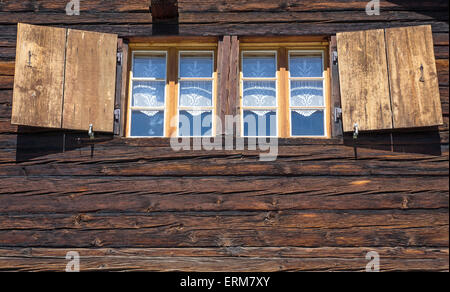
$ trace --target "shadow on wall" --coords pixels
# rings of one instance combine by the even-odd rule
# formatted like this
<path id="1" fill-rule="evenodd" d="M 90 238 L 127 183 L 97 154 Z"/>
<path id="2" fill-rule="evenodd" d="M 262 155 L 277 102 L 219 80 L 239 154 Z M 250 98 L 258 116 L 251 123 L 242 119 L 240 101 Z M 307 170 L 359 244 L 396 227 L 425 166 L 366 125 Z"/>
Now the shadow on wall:
<path id="1" fill-rule="evenodd" d="M 93 140 L 89 139 L 87 132 L 79 132 L 69 131 L 53 130 L 31 127 L 19 126 L 17 135 L 16 154 L 16 162 L 25 162 L 40 157 L 48 155 L 62 153 L 91 146 L 91 157 L 93 157 L 95 148 L 95 143 L 107 141 L 113 138 L 111 135 L 99 135 Z"/>
<path id="2" fill-rule="evenodd" d="M 412 131 L 396 132 L 386 133 L 380 132 L 360 133 L 356 142 L 356 148 L 363 148 L 388 151 L 394 152 L 407 153 L 424 154 L 438 156 L 442 155 L 440 133 L 438 127 L 431 128 Z M 352 133 L 346 133 L 344 136 L 344 144 L 347 146 L 355 147 L 355 142 Z"/>
<path id="3" fill-rule="evenodd" d="M 417 13 L 428 16 L 434 20 L 441 21 L 449 23 L 449 14 L 448 16 L 449 0 L 439 0 L 427 1 L 429 4 L 429 9 L 424 9 L 423 7 L 424 3 L 421 3 L 420 8 L 413 9 L 417 5 L 413 5 L 415 1 L 407 0 L 390 0 L 386 1 L 399 6 L 403 6 L 405 10 L 406 9 L 411 10 L 416 10 Z M 383 7 L 383 1 L 381 1 L 381 7 Z M 417 1 L 418 4 L 423 1 Z"/>

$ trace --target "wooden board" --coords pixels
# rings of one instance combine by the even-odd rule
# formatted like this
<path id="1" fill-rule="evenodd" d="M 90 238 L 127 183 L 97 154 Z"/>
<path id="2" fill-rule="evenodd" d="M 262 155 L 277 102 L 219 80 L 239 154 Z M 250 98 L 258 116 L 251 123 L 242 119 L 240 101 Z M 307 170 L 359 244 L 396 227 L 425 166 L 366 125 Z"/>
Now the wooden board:
<path id="1" fill-rule="evenodd" d="M 337 33 L 337 43 L 339 63 L 343 125 L 345 133 L 353 131 L 355 122 L 357 123 L 360 131 L 392 129 L 392 115 L 389 90 L 384 30 L 372 30 L 353 32 Z"/>
<path id="2" fill-rule="evenodd" d="M 12 124 L 42 127 L 57 128 L 61 128 L 61 117 L 63 94 L 64 70 L 65 46 L 66 30 L 62 28 L 53 28 L 29 25 L 27 24 L 18 24 L 15 75 L 14 84 L 13 105 L 11 121 Z"/>
<path id="3" fill-rule="evenodd" d="M 387 58 L 388 58 L 390 74 L 390 84 L 393 112 L 393 123 L 394 128 L 406 128 L 435 126 L 443 124 L 442 109 L 440 99 L 438 75 L 436 69 L 436 63 L 434 54 L 433 41 L 431 26 L 414 26 L 416 27 L 394 28 L 386 29 Z"/>
<path id="4" fill-rule="evenodd" d="M 88 130 L 90 124 L 93 124 L 94 131 L 105 132 L 113 132 L 113 118 L 115 95 L 116 69 L 117 35 L 83 31 L 69 29 L 67 37 L 67 49 L 65 77 L 63 116 L 62 128 L 77 130 Z"/>

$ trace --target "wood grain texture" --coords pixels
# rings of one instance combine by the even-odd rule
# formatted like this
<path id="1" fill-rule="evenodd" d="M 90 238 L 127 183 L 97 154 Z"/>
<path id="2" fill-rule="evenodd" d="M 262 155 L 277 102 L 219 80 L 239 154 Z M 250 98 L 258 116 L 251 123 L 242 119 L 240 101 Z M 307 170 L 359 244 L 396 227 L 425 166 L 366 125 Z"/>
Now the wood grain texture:
<path id="1" fill-rule="evenodd" d="M 416 27 L 394 28 L 386 29 L 386 36 L 387 54 L 390 72 L 389 76 L 393 115 L 393 124 L 394 128 L 403 128 L 437 126 L 443 124 L 442 109 L 440 101 L 439 84 L 433 47 L 432 31 L 430 26 L 414 26 Z"/>
<path id="2" fill-rule="evenodd" d="M 65 50 L 66 30 L 61 28 L 51 28 L 35 26 L 23 24 L 18 24 L 18 33 L 14 87 L 13 106 L 11 120 L 12 124 L 42 127 L 57 128 L 61 128 L 61 120 L 63 97 L 64 71 Z"/>
<path id="3" fill-rule="evenodd" d="M 330 39 L 330 48 L 329 52 L 330 54 L 329 58 L 330 78 L 330 91 L 331 125 L 331 137 L 342 137 L 343 133 L 342 119 L 342 111 L 340 91 L 339 73 L 338 60 L 336 59 L 337 49 L 337 43 L 336 36 L 332 36 Z M 340 109 L 341 113 L 337 112 L 336 109 Z"/>
<path id="4" fill-rule="evenodd" d="M 171 271 L 204 272 L 216 271 L 221 272 L 245 272 L 264 271 L 268 272 L 295 271 L 365 271 L 366 264 L 365 255 L 370 251 L 377 251 L 383 258 L 381 271 L 448 271 L 448 248 L 413 248 L 391 247 L 331 248 L 267 247 L 228 247 L 214 248 L 99 248 L 95 249 L 65 248 L 0 248 L 0 270 L 9 271 L 64 271 L 67 265 L 66 254 L 70 251 L 75 251 L 79 253 L 82 259 L 80 267 L 81 271 L 152 271 L 167 272 Z"/>
<path id="5" fill-rule="evenodd" d="M 392 114 L 389 88 L 388 67 L 386 57 L 386 52 L 384 30 L 369 30 L 367 31 L 341 33 L 337 34 L 337 44 L 339 63 L 340 86 L 342 107 L 343 127 L 345 132 L 352 132 L 356 123 L 361 131 L 392 129 Z"/>
<path id="6" fill-rule="evenodd" d="M 63 119 L 62 125 L 63 129 L 83 130 L 87 131 L 92 123 L 94 131 L 105 132 L 113 132 L 113 118 L 115 94 L 116 70 L 117 35 L 99 33 L 73 30 L 69 29 L 67 36 L 67 47 L 65 75 Z"/>
<path id="7" fill-rule="evenodd" d="M 170 41 L 188 37 L 193 40 L 201 36 L 230 36 L 230 47 L 233 36 L 295 36 L 328 38 L 337 32 L 354 31 L 423 24 L 432 26 L 444 121 L 435 140 L 415 129 L 405 136 L 393 136 L 401 147 L 412 146 L 427 149 L 437 146 L 443 151 L 437 155 L 391 152 L 391 141 L 374 134 L 365 138 L 358 150 L 361 159 L 355 161 L 352 147 L 344 146 L 342 139 L 279 139 L 279 164 L 258 163 L 258 153 L 253 151 L 188 151 L 172 152 L 168 139 L 128 139 L 108 136 L 103 142 L 86 143 L 86 134 L 12 126 L 10 122 L 13 83 L 11 65 L 16 55 L 16 22 L 20 21 L 117 34 L 131 42 L 162 38 L 153 36 L 149 1 L 135 0 L 82 0 L 80 16 L 74 17 L 65 15 L 66 0 L 2 0 L 0 5 L 0 235 L 10 247 L 0 246 L 0 271 L 64 271 L 67 251 L 78 251 L 81 256 L 81 271 L 250 271 L 364 271 L 367 263 L 364 255 L 373 250 L 381 254 L 381 271 L 448 271 L 448 214 L 449 196 L 448 163 L 449 120 L 448 111 L 448 0 L 418 1 L 403 0 L 381 1 L 382 14 L 368 17 L 365 12 L 366 0 L 317 0 L 313 1 L 281 0 L 179 0 L 179 34 Z M 62 133 L 66 134 L 66 151 L 62 152 Z M 51 248 L 62 243 L 68 244 L 61 248 Z M 77 136 L 85 141 L 78 145 Z M 381 146 L 384 150 L 368 148 Z M 106 247 L 120 244 L 120 248 Z M 361 243 L 368 245 L 350 247 Z"/>

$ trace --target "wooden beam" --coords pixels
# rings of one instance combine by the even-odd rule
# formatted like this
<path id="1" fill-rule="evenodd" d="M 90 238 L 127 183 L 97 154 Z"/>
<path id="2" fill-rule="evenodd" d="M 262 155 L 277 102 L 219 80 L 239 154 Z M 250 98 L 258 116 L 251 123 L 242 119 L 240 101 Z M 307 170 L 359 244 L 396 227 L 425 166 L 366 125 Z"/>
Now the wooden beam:
<path id="1" fill-rule="evenodd" d="M 166 20 L 171 19 L 178 18 L 178 1 L 176 0 L 151 0 L 151 6 L 150 8 L 152 16 L 154 22 L 158 22 L 160 20 Z"/>

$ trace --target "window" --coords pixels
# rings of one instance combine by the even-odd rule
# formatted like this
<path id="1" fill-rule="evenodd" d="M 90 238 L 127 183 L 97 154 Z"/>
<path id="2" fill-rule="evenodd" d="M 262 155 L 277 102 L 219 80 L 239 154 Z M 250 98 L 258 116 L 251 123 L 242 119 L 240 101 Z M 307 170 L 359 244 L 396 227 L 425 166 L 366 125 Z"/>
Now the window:
<path id="1" fill-rule="evenodd" d="M 244 137 L 329 137 L 329 129 L 327 125 L 329 121 L 328 82 L 328 69 L 326 65 L 326 47 L 320 48 L 309 47 L 305 48 L 292 46 L 278 47 L 270 47 L 269 51 L 260 44 L 256 50 L 249 44 L 244 44 L 241 50 L 241 132 Z"/>
<path id="2" fill-rule="evenodd" d="M 159 50 L 133 50 L 130 74 L 130 83 L 128 103 L 128 115 L 127 136 L 136 138 L 145 137 L 169 137 L 173 136 L 186 137 L 210 137 L 214 135 L 214 124 L 217 73 L 215 57 L 216 53 L 215 47 L 208 49 L 185 47 L 169 47 Z"/>
<path id="3" fill-rule="evenodd" d="M 242 102 L 243 132 L 245 137 L 262 137 L 277 136 L 277 113 L 278 109 L 277 94 L 277 52 L 242 52 L 242 81 L 241 85 L 242 91 Z"/>
<path id="4" fill-rule="evenodd" d="M 289 100 L 290 120 L 291 136 L 326 136 L 326 121 L 325 116 L 326 114 L 324 66 L 323 52 L 307 51 L 289 51 Z"/>
<path id="5" fill-rule="evenodd" d="M 135 137 L 164 137 L 165 119 L 166 93 L 167 52 L 138 52 L 133 54 L 133 58 L 131 82 L 131 87 L 130 124 L 130 136 Z"/>
<path id="6" fill-rule="evenodd" d="M 214 56 L 213 52 L 180 52 L 179 73 L 179 129 L 178 136 L 190 136 L 194 137 L 207 136 L 212 136 L 213 132 L 213 126 L 214 102 L 213 97 L 214 79 L 213 75 L 214 71 Z"/>

